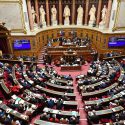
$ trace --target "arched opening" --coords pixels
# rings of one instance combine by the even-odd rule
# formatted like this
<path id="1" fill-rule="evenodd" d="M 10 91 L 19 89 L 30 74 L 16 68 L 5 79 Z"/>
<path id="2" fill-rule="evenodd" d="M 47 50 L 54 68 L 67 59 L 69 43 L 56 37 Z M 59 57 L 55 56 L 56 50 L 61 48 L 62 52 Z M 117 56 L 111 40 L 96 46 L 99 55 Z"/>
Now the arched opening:
<path id="1" fill-rule="evenodd" d="M 9 30 L 2 25 L 0 25 L 0 50 L 1 50 L 3 54 L 9 54 L 9 45 L 8 47 L 9 43 L 8 38 L 9 34 Z"/>

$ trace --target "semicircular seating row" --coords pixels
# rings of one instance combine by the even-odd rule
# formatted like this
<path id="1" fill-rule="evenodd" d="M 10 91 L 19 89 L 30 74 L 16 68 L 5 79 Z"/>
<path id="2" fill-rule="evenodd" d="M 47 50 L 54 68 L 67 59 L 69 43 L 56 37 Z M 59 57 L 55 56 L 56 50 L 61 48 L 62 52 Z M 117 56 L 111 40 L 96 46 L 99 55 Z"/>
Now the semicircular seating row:
<path id="1" fill-rule="evenodd" d="M 124 124 L 125 118 L 125 112 L 124 108 L 125 104 L 125 86 L 124 82 L 125 78 L 125 72 L 123 68 L 118 61 L 114 60 L 106 61 L 101 61 L 103 62 L 97 61 L 90 65 L 90 68 L 86 76 L 77 76 L 78 89 L 80 93 L 81 94 L 85 105 L 84 108 L 87 114 L 88 114 L 87 119 L 88 119 L 88 123 L 93 125 L 94 124 L 103 125 L 107 123 L 112 124 Z"/>
<path id="2" fill-rule="evenodd" d="M 8 124 L 13 124 L 13 123 L 18 121 L 21 125 L 27 125 L 33 121 L 33 123 L 37 125 L 38 124 L 56 124 L 52 122 L 55 122 L 62 123 L 61 119 L 62 120 L 67 122 L 67 124 L 72 124 L 73 121 L 75 124 L 79 124 L 79 113 L 77 109 L 77 103 L 75 100 L 74 89 L 72 85 L 72 77 L 68 76 L 69 77 L 58 75 L 60 74 L 56 73 L 52 67 L 48 67 L 40 68 L 35 64 L 30 66 L 25 64 L 19 63 L 21 64 L 13 63 L 15 64 L 7 63 L 1 63 L 0 68 L 0 85 L 3 96 L 3 98 L 1 95 L 0 112 L 0 119 L 1 123 L 5 123 L 7 118 L 8 120 Z M 42 120 L 41 114 L 45 113 L 51 117 L 47 120 Z M 38 117 L 35 121 L 31 120 L 35 118 Z M 50 120 L 51 122 L 48 121 Z"/>

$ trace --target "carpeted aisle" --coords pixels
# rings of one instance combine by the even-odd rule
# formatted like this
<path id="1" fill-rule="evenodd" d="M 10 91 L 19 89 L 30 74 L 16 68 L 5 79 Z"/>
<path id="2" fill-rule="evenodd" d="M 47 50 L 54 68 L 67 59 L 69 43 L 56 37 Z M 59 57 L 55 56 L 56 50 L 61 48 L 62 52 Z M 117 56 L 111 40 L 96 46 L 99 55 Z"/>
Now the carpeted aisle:
<path id="1" fill-rule="evenodd" d="M 60 67 L 53 66 L 54 68 L 58 73 L 58 74 L 62 75 L 60 74 L 65 75 L 69 75 L 70 74 L 73 78 L 73 80 L 74 92 L 76 96 L 76 100 L 78 103 L 78 108 L 80 115 L 80 125 L 88 125 L 87 121 L 86 114 L 83 107 L 84 107 L 84 103 L 82 102 L 82 98 L 77 89 L 76 78 L 76 76 L 82 74 L 86 74 L 90 65 L 88 64 L 82 66 L 82 70 L 80 71 L 63 71 L 63 73 L 60 69 Z M 43 65 L 39 64 L 39 67 L 43 67 Z"/>

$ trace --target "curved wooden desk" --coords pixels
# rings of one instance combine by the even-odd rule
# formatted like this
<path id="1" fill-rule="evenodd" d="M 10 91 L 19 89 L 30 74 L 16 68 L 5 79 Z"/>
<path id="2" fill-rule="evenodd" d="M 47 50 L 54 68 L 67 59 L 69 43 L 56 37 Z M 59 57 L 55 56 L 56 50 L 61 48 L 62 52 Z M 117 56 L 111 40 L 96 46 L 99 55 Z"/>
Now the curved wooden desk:
<path id="1" fill-rule="evenodd" d="M 0 80 L 0 84 L 2 88 L 7 95 L 10 95 L 11 93 L 11 92 L 7 87 L 4 82 L 4 80 Z"/>
<path id="2" fill-rule="evenodd" d="M 78 104 L 77 101 L 63 101 L 64 108 L 68 109 L 68 107 L 71 108 L 77 109 Z M 31 91 L 27 89 L 23 92 L 26 92 L 28 94 L 29 93 L 36 98 L 41 99 L 42 97 L 42 96 Z"/>
<path id="3" fill-rule="evenodd" d="M 78 112 L 74 111 L 69 111 L 57 110 L 48 108 L 44 108 L 43 111 L 46 112 L 53 114 L 57 114 L 63 116 L 68 116 L 69 117 L 74 116 L 75 113 L 75 116 L 79 118 L 80 116 Z"/>
<path id="4" fill-rule="evenodd" d="M 0 109 L 1 109 L 7 112 L 7 113 L 12 115 L 16 117 L 17 118 L 21 119 L 25 121 L 28 121 L 29 119 L 29 117 L 18 112 L 17 111 L 10 108 L 6 105 L 2 103 L 1 105 L 0 103 Z"/>
<path id="5" fill-rule="evenodd" d="M 50 94 L 48 95 L 53 96 L 56 97 L 54 96 L 60 97 L 64 95 L 64 92 L 55 91 L 53 90 L 47 89 L 38 85 L 34 86 L 39 90 L 40 90 L 45 93 Z M 71 99 L 75 100 L 75 94 L 73 93 L 67 93 L 66 97 L 67 96 L 71 98 Z"/>
<path id="6" fill-rule="evenodd" d="M 100 94 L 102 94 L 110 90 L 111 89 L 116 87 L 117 85 L 118 87 L 118 83 L 115 83 L 111 85 L 112 86 L 107 87 L 104 89 L 102 89 L 98 91 L 91 92 L 87 93 L 89 92 L 83 93 L 82 94 L 83 99 L 85 97 L 89 97 L 94 96 Z"/>
<path id="7" fill-rule="evenodd" d="M 47 82 L 45 84 L 50 87 L 55 89 L 56 90 L 60 90 L 58 91 L 62 90 L 60 91 L 65 91 L 69 89 L 75 90 L 74 89 L 74 88 L 70 86 L 63 86 L 51 83 Z"/>
<path id="8" fill-rule="evenodd" d="M 24 88 L 23 87 L 18 81 L 16 78 L 15 73 L 15 66 L 13 66 L 12 69 L 12 74 L 13 80 L 15 84 L 20 86 L 20 88 Z"/>
<path id="9" fill-rule="evenodd" d="M 124 94 L 125 96 L 125 90 L 123 91 L 122 91 L 119 93 L 115 95 L 105 98 L 91 101 L 86 101 L 84 102 L 86 106 L 87 105 L 95 105 L 96 104 L 109 102 L 122 97 Z"/>
<path id="10" fill-rule="evenodd" d="M 37 125 L 71 125 L 69 124 L 64 124 L 58 123 L 54 123 L 47 121 L 39 120 L 35 120 L 34 124 Z M 77 124 L 71 124 L 74 125 L 79 125 Z"/>
<path id="11" fill-rule="evenodd" d="M 119 106 L 109 109 L 103 110 L 95 111 L 95 114 L 99 116 L 101 115 L 105 115 L 118 112 L 123 110 L 125 109 L 121 106 Z M 92 112 L 88 112 L 88 115 L 91 116 L 94 114 Z"/>
<path id="12" fill-rule="evenodd" d="M 34 80 L 33 82 L 27 75 L 26 70 L 26 65 L 24 65 L 23 68 L 23 76 L 26 80 L 26 81 L 32 85 L 34 84 Z"/>

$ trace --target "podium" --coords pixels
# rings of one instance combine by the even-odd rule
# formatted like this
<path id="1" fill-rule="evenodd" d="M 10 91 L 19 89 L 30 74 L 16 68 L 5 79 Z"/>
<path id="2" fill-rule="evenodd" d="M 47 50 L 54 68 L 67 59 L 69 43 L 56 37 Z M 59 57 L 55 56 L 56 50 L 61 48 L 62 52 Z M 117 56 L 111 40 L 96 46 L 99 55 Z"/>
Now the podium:
<path id="1" fill-rule="evenodd" d="M 77 52 L 75 51 L 64 51 L 63 54 L 63 56 L 66 62 L 71 63 L 73 62 L 77 55 Z"/>
<path id="2" fill-rule="evenodd" d="M 65 51 L 63 52 L 64 56 L 77 56 L 77 52 L 75 51 Z"/>

